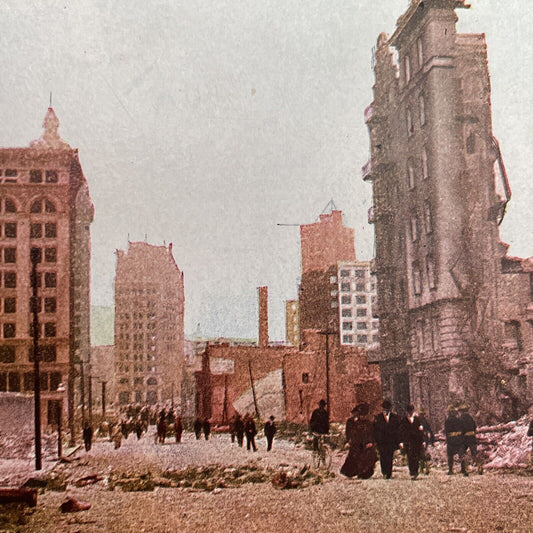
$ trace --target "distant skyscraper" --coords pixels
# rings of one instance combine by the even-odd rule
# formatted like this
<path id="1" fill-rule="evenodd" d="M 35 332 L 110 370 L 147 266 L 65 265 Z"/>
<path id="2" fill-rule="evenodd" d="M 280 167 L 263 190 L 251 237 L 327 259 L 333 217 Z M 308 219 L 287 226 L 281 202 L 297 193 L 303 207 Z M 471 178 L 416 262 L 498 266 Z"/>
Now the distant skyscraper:
<path id="1" fill-rule="evenodd" d="M 75 364 L 90 359 L 89 296 L 90 224 L 93 219 L 93 209 L 87 184 L 78 157 L 78 152 L 62 140 L 58 133 L 59 122 L 53 109 L 49 107 L 44 120 L 44 134 L 26 148 L 0 148 L 0 391 L 32 393 L 34 389 L 32 333 L 32 312 L 30 301 L 32 295 L 30 251 L 34 249 L 38 258 L 38 308 L 41 364 L 40 368 L 43 423 L 54 423 L 60 405 L 68 406 L 70 416 L 74 413 L 74 390 Z M 68 402 L 61 403 L 61 393 L 56 392 L 60 382 L 67 386 Z"/>
<path id="2" fill-rule="evenodd" d="M 183 378 L 184 358 L 184 291 L 183 274 L 178 267 L 172 254 L 172 246 L 156 246 L 140 242 L 129 243 L 128 251 L 117 250 L 117 264 L 115 282 L 115 382 L 118 405 L 145 403 L 153 404 L 180 398 L 180 389 Z"/>

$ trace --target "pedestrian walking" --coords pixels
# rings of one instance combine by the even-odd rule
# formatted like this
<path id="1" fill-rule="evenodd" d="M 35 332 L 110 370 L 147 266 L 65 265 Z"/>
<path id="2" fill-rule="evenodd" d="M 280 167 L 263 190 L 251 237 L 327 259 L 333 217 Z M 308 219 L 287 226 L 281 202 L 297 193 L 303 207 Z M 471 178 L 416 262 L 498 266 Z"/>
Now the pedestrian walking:
<path id="1" fill-rule="evenodd" d="M 120 424 L 115 424 L 111 432 L 111 439 L 114 444 L 114 449 L 118 449 L 120 448 L 123 435 L 120 426 Z"/>
<path id="2" fill-rule="evenodd" d="M 426 475 L 429 475 L 430 469 L 431 455 L 429 451 L 429 446 L 434 446 L 435 437 L 431 427 L 425 415 L 426 413 L 425 409 L 422 406 L 419 410 L 418 414 L 422 428 L 424 439 L 423 449 L 421 453 L 419 469 L 420 472 Z"/>
<path id="3" fill-rule="evenodd" d="M 244 423 L 239 413 L 238 412 L 235 416 L 235 433 L 237 440 L 238 446 L 241 447 L 243 446 L 244 432 Z"/>
<path id="4" fill-rule="evenodd" d="M 196 438 L 196 440 L 199 440 L 201 436 L 202 430 L 202 421 L 197 417 L 194 422 L 193 427 Z"/>
<path id="5" fill-rule="evenodd" d="M 264 432 L 267 442 L 267 451 L 271 451 L 274 436 L 277 430 L 276 426 L 274 422 L 275 416 L 271 415 L 264 425 Z"/>
<path id="6" fill-rule="evenodd" d="M 461 457 L 463 448 L 463 435 L 461 423 L 459 419 L 457 410 L 455 406 L 451 405 L 448 408 L 448 415 L 445 421 L 444 429 L 446 437 L 448 470 L 448 475 L 454 475 L 454 458 L 457 454 L 461 460 Z M 467 472 L 465 471 L 463 462 L 461 461 L 461 468 L 463 473 Z"/>
<path id="7" fill-rule="evenodd" d="M 181 416 L 177 416 L 174 423 L 174 430 L 176 443 L 181 443 L 183 428 L 182 420 Z"/>
<path id="8" fill-rule="evenodd" d="M 313 441 L 313 449 L 318 451 L 319 437 L 316 435 L 324 435 L 329 433 L 329 413 L 326 409 L 326 401 L 322 399 L 318 402 L 318 407 L 313 411 L 309 423 L 310 431 L 314 434 Z"/>
<path id="9" fill-rule="evenodd" d="M 469 449 L 472 463 L 476 465 L 479 474 L 483 474 L 483 467 L 479 456 L 477 452 L 477 439 L 476 435 L 477 427 L 476 423 L 472 416 L 468 412 L 469 410 L 467 404 L 462 404 L 459 408 L 459 419 L 461 427 L 463 441 L 461 453 L 461 463 L 462 473 L 466 476 L 468 476 L 468 467 L 466 455 Z"/>
<path id="10" fill-rule="evenodd" d="M 383 411 L 376 416 L 374 422 L 374 437 L 377 444 L 379 455 L 381 471 L 386 480 L 392 478 L 393 462 L 394 451 L 399 448 L 399 417 L 396 413 L 392 412 L 392 401 L 385 399 L 382 404 Z"/>
<path id="11" fill-rule="evenodd" d="M 93 433 L 93 429 L 89 423 L 88 421 L 84 421 L 82 433 L 85 449 L 87 452 L 91 450 L 92 445 Z"/>
<path id="12" fill-rule="evenodd" d="M 205 418 L 202 424 L 202 428 L 206 442 L 208 440 L 210 435 L 211 429 L 211 425 L 208 418 Z"/>
<path id="13" fill-rule="evenodd" d="M 167 427 L 167 420 L 164 408 L 160 413 L 157 422 L 157 441 L 161 444 L 165 443 Z"/>
<path id="14" fill-rule="evenodd" d="M 255 422 L 248 412 L 246 413 L 244 419 L 244 429 L 246 438 L 247 446 L 247 450 L 253 449 L 253 451 L 257 451 L 257 447 L 255 441 L 255 436 L 257 433 Z"/>
<path id="15" fill-rule="evenodd" d="M 135 421 L 135 425 L 134 423 L 135 428 L 135 432 L 138 440 L 141 438 L 144 428 L 144 426 L 142 421 L 139 416 Z"/>
<path id="16" fill-rule="evenodd" d="M 424 438 L 423 433 L 423 428 L 419 418 L 415 413 L 414 405 L 409 404 L 406 409 L 406 414 L 401 418 L 399 428 L 399 434 L 400 446 L 407 456 L 409 472 L 412 480 L 416 480 L 419 472 L 419 463 L 423 447 Z"/>
<path id="17" fill-rule="evenodd" d="M 234 415 L 230 418 L 229 423 L 229 431 L 231 439 L 231 443 L 234 443 L 236 438 L 235 425 L 235 423 L 236 415 Z"/>
<path id="18" fill-rule="evenodd" d="M 349 450 L 348 455 L 340 471 L 344 475 L 350 478 L 356 476 L 361 479 L 368 479 L 373 475 L 377 458 L 376 444 L 374 438 L 373 423 L 368 419 L 369 409 L 368 403 L 359 403 L 351 412 L 352 416 L 346 421 L 346 440 L 349 445 Z"/>

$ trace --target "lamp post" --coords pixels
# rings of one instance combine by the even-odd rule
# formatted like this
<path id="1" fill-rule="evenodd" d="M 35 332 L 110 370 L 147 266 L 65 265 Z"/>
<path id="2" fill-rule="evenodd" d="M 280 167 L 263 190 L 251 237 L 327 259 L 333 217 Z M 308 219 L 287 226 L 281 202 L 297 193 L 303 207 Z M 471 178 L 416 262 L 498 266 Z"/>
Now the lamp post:
<path id="1" fill-rule="evenodd" d="M 63 395 L 66 389 L 63 383 L 60 383 L 57 388 L 57 392 L 60 393 L 60 397 L 58 411 L 58 417 L 57 421 L 58 427 L 58 459 L 61 459 L 62 455 L 62 423 L 63 401 Z"/>
<path id="2" fill-rule="evenodd" d="M 34 422 L 35 444 L 35 470 L 41 470 L 42 466 L 41 432 L 40 393 L 40 367 L 39 369 L 40 356 L 38 343 L 39 339 L 38 300 L 37 294 L 38 284 L 37 265 L 41 260 L 41 249 L 37 248 L 31 248 L 30 254 L 31 266 L 31 276 L 32 296 L 31 300 L 32 322 L 32 327 L 34 370 Z"/>

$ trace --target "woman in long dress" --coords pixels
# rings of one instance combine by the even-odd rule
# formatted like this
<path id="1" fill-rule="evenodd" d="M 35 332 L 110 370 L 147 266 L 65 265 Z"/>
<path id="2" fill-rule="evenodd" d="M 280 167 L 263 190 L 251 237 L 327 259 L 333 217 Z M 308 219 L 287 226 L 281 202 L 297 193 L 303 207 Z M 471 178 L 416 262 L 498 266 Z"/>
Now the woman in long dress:
<path id="1" fill-rule="evenodd" d="M 373 475 L 377 456 L 376 445 L 374 439 L 373 423 L 368 419 L 369 411 L 369 405 L 366 403 L 360 403 L 352 411 L 353 417 L 348 420 L 346 426 L 346 436 L 350 446 L 348 455 L 341 469 L 341 473 L 348 477 L 352 477 L 356 476 L 362 479 L 368 479 Z"/>

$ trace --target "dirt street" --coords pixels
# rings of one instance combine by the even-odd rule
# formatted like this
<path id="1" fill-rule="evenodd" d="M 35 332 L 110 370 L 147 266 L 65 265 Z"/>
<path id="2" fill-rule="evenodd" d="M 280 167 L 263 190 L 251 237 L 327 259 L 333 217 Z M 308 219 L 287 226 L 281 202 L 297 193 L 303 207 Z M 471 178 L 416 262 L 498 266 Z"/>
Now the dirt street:
<path id="1" fill-rule="evenodd" d="M 259 452 L 248 451 L 230 443 L 229 435 L 215 435 L 207 442 L 187 433 L 182 444 L 176 444 L 171 438 L 166 445 L 156 445 L 151 434 L 138 441 L 133 434 L 115 451 L 111 443 L 99 440 L 88 454 L 80 449 L 70 464 L 56 466 L 54 470 L 43 474 L 44 478 L 56 477 L 56 490 L 45 489 L 39 496 L 35 510 L 26 509 L 15 527 L 0 523 L 0 531 L 56 533 L 117 532 L 226 532 L 241 533 L 274 531 L 293 532 L 467 532 L 524 532 L 533 530 L 533 479 L 527 470 L 511 473 L 491 471 L 481 476 L 476 474 L 447 476 L 445 470 L 435 467 L 429 475 L 412 482 L 405 466 L 396 466 L 391 480 L 382 480 L 378 464 L 375 475 L 367 481 L 349 480 L 338 474 L 345 453 L 334 456 L 332 468 L 335 477 L 311 478 L 304 488 L 278 489 L 266 478 L 259 476 L 261 472 L 283 470 L 294 476 L 311 460 L 310 451 L 286 441 L 275 440 L 273 451 L 267 453 L 265 439 L 258 439 Z M 209 482 L 188 481 L 165 476 L 165 471 L 180 472 L 187 468 L 190 475 L 199 474 L 200 466 L 220 464 L 218 472 L 238 476 L 243 484 L 224 487 Z M 58 507 L 69 496 L 91 503 L 91 510 L 62 515 Z M 131 484 L 141 481 L 145 490 L 128 491 L 126 481 Z M 77 487 L 76 481 L 89 476 L 98 481 Z"/>

